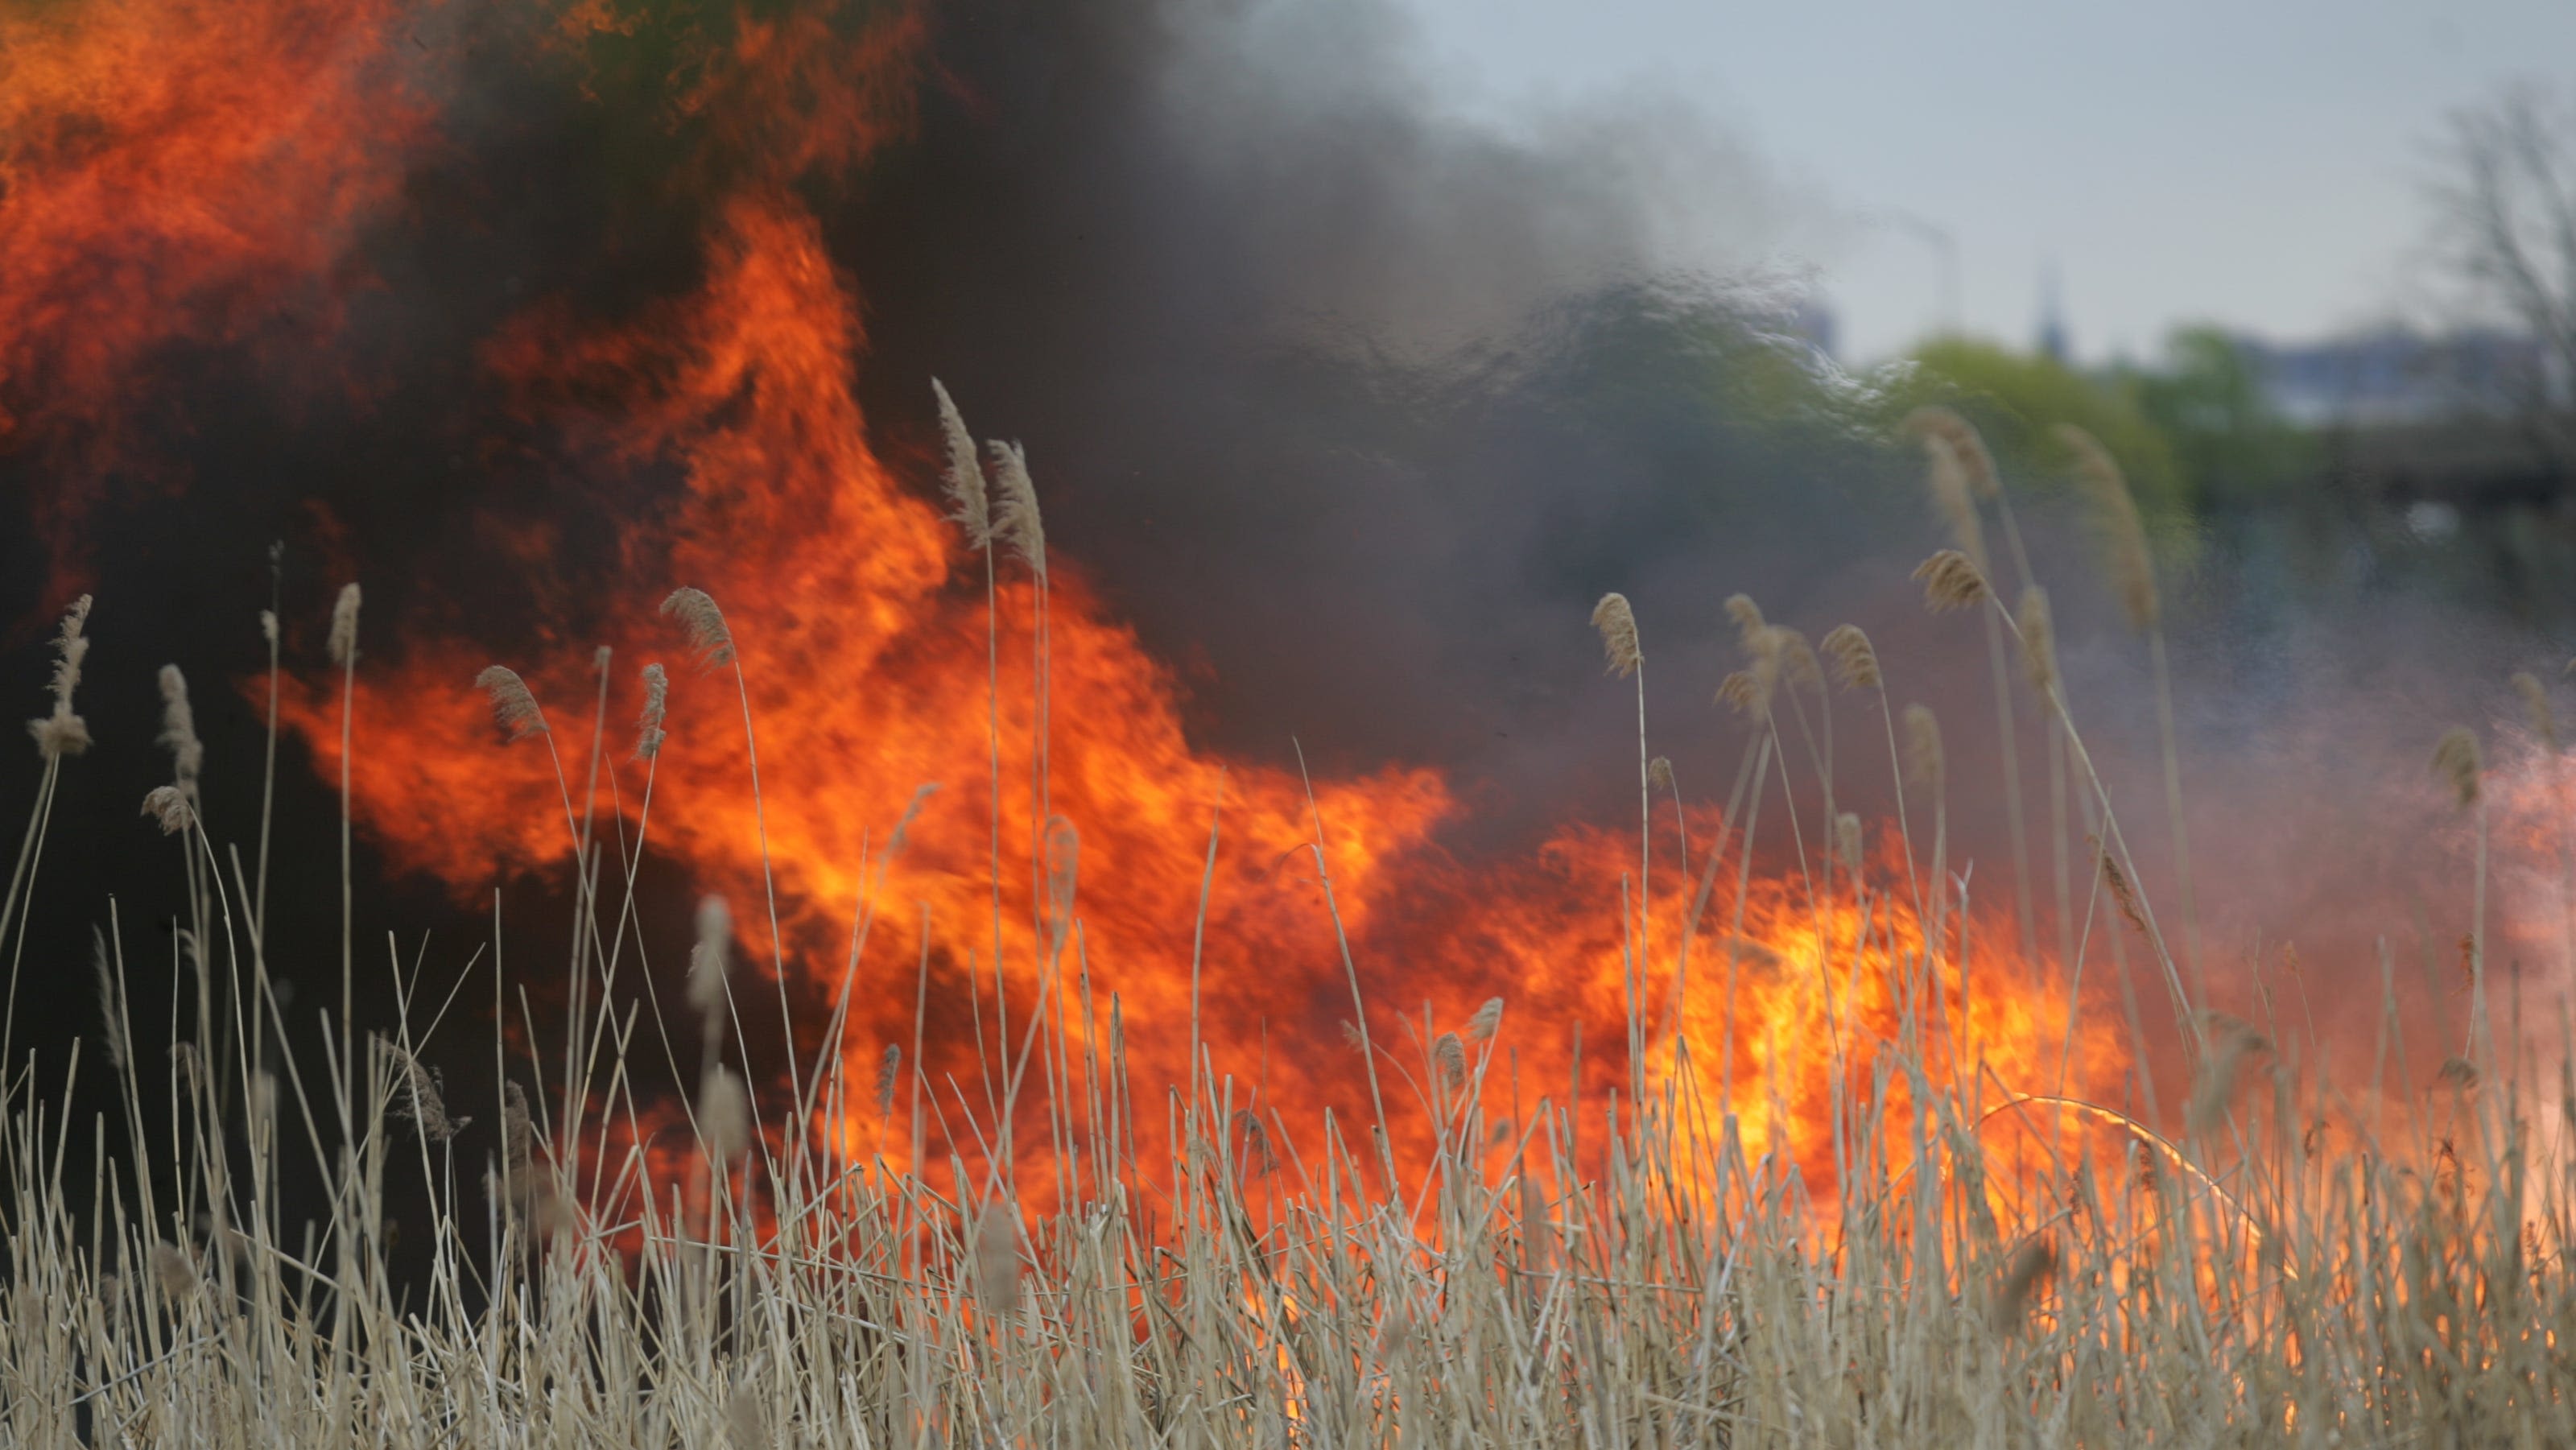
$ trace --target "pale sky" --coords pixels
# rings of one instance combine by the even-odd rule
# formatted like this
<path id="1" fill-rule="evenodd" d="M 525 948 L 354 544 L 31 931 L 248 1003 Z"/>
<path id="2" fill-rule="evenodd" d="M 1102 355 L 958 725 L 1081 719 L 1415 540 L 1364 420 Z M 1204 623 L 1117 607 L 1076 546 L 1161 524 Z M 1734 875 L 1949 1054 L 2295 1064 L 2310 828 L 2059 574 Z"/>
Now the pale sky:
<path id="1" fill-rule="evenodd" d="M 1778 260 L 1817 267 L 1848 358 L 1883 357 L 1941 322 L 1944 270 L 1924 223 L 1956 239 L 1961 313 L 1968 329 L 2022 344 L 2033 336 L 2043 269 L 2054 262 L 2076 352 L 2085 359 L 2150 352 L 2173 323 L 2206 319 L 2290 341 L 2384 319 L 2425 301 L 2423 187 L 2443 113 L 2513 79 L 2576 80 L 2576 0 L 2165 0 L 2127 4 L 1982 0 L 1905 4 L 1828 0 L 1396 0 L 1410 15 L 1438 104 L 1504 124 L 1629 98 L 1677 99 L 1760 159 L 1830 223 L 1796 228 Z"/>

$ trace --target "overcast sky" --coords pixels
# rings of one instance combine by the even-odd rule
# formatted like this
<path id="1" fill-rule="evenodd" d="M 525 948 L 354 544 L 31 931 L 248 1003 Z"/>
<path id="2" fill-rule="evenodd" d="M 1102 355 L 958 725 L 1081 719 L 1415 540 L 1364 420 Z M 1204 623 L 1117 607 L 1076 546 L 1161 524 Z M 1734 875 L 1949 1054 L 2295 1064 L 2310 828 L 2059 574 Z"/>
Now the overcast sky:
<path id="1" fill-rule="evenodd" d="M 1883 357 L 1942 321 L 1943 268 L 1926 226 L 1955 239 L 1962 318 L 1971 330 L 2022 343 L 2032 337 L 2044 270 L 2054 264 L 2078 356 L 2148 353 L 2173 323 L 2209 318 L 2287 341 L 2372 322 L 2422 300 L 2423 183 L 2443 114 L 2509 80 L 2576 76 L 2576 0 L 2158 0 L 2155 4 L 1966 0 L 1900 4 L 1826 0 L 1397 0 L 1417 20 L 1420 54 L 1440 103 L 1509 125 L 1569 109 L 1679 99 L 1731 143 L 1751 150 L 1821 222 L 1773 229 L 1782 261 L 1816 265 L 1848 358 Z"/>

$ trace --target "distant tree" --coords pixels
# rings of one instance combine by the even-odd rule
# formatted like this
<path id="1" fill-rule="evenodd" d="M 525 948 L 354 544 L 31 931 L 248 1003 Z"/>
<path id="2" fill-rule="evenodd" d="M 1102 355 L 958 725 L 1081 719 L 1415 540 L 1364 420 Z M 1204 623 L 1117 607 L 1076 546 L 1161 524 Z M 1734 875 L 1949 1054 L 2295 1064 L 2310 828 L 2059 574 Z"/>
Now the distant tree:
<path id="1" fill-rule="evenodd" d="M 2486 102 L 2451 113 L 2439 146 L 2439 174 L 2433 185 L 2438 255 L 2463 290 L 2475 323 L 2500 323 L 2523 335 L 2533 346 L 2514 355 L 2501 378 L 2534 442 L 2564 467 L 2576 467 L 2576 271 L 2576 111 L 2556 90 L 2523 82 L 2503 89 Z"/>
<path id="2" fill-rule="evenodd" d="M 2252 360 L 2234 337 L 2213 326 L 2179 328 L 2168 337 L 2160 365 L 2128 371 L 2123 380 L 2144 416 L 2164 434 L 2190 495 L 2203 507 L 2248 502 L 2300 481 L 2313 470 L 2314 442 L 2279 414 L 2267 396 Z"/>

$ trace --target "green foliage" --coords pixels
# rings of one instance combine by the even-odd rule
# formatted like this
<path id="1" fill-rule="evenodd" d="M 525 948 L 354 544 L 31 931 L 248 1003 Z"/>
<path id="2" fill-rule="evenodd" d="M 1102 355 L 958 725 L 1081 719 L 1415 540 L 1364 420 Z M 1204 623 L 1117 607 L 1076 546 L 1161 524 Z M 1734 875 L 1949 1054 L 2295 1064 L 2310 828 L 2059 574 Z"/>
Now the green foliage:
<path id="1" fill-rule="evenodd" d="M 2167 433 L 2143 407 L 2134 389 L 2088 376 L 2054 359 L 1966 338 L 1939 338 L 1918 347 L 1909 369 L 1886 390 L 1889 428 L 1915 406 L 1938 403 L 1955 408 L 1980 430 L 2009 487 L 2051 493 L 2065 488 L 2071 459 L 2050 434 L 2057 425 L 2071 423 L 2096 437 L 2119 464 L 2152 531 L 2169 535 L 2186 524 L 2196 503 L 2191 482 Z"/>
<path id="2" fill-rule="evenodd" d="M 2232 338 L 2214 326 L 2180 328 L 2168 338 L 2162 368 L 2130 371 L 2120 381 L 2143 415 L 2165 435 L 2196 503 L 2205 508 L 2252 502 L 2295 484 L 2314 466 L 2314 441 L 2280 416 L 2264 396 L 2250 360 Z"/>

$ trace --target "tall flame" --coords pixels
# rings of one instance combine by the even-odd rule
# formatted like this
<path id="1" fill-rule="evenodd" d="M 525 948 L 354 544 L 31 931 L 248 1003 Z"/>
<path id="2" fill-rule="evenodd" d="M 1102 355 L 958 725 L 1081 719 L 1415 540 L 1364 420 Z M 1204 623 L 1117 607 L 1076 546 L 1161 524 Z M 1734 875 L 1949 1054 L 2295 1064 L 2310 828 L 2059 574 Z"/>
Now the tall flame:
<path id="1" fill-rule="evenodd" d="M 1460 864 L 1434 843 L 1460 810 L 1437 770 L 1399 765 L 1340 780 L 1212 758 L 1186 739 L 1177 684 L 1068 562 L 1040 578 L 1022 560 L 979 550 L 873 450 L 850 372 L 866 343 L 856 294 L 834 266 L 809 197 L 908 128 L 927 21 L 912 5 L 852 17 L 818 0 L 708 22 L 681 47 L 692 79 L 670 90 L 685 155 L 667 180 L 706 220 L 695 284 L 631 316 L 601 321 L 558 299 L 526 309 L 482 348 L 483 368 L 601 489 L 563 496 L 561 516 L 505 540 L 533 572 L 566 534 L 601 530 L 621 565 L 610 597 L 567 602 L 545 587 L 518 660 L 555 730 L 504 748 L 470 683 L 489 661 L 463 641 L 411 633 L 356 672 L 351 761 L 358 817 L 393 862 L 473 891 L 503 872 L 567 862 L 596 782 L 603 840 L 682 860 L 698 885 L 732 898 L 747 959 L 783 973 L 805 1052 L 840 1049 L 865 1083 L 884 1044 L 929 1040 L 932 1092 L 975 1080 L 974 1044 L 1044 1005 L 1086 1039 L 1113 1018 L 1135 1083 L 1187 1083 L 1193 1025 L 1244 1109 L 1372 1115 L 1371 1073 L 1388 1080 L 1390 1131 L 1412 1138 L 1451 1101 L 1442 1041 L 1492 995 L 1531 1030 L 1481 1067 L 1498 1102 L 1677 1077 L 1827 1184 L 1837 1076 L 1865 1066 L 1902 1028 L 1928 1070 L 2042 1088 L 2117 1080 L 2119 1044 L 2075 1033 L 2054 971 L 1966 941 L 1976 919 L 1927 924 L 1894 892 L 1806 874 L 1765 846 L 1741 889 L 1730 871 L 1696 923 L 1691 880 L 1675 865 L 1638 884 L 1626 834 L 1575 827 L 1526 860 Z M 117 462 L 105 441 L 133 378 L 171 338 L 241 339 L 287 298 L 336 299 L 355 234 L 386 211 L 436 119 L 395 65 L 418 19 L 394 0 L 107 0 L 0 18 L 0 445 L 72 439 L 88 452 L 39 516 L 63 548 L 84 487 Z M 669 743 L 649 759 L 589 753 L 589 702 L 631 719 L 641 664 L 671 664 Z M 675 584 L 705 589 L 728 616 L 738 659 L 696 670 L 654 605 Z M 342 769 L 339 681 L 293 682 L 283 710 L 327 776 Z M 574 49 L 646 21 L 623 0 L 578 0 L 547 33 Z M 602 682 L 572 619 L 601 618 L 613 676 Z M 846 986 L 854 1008 L 845 1041 L 824 1043 L 819 1020 Z M 1595 1032 L 1578 1062 L 1569 1026 L 1636 1020 L 1633 1039 Z M 1347 1054 L 1335 1023 L 1362 1016 L 1378 1055 Z M 895 850 L 894 827 L 926 784 L 938 785 Z M 1622 924 L 1630 883 L 1655 919 Z M 856 1102 L 850 1127 L 876 1132 L 874 1102 Z"/>

